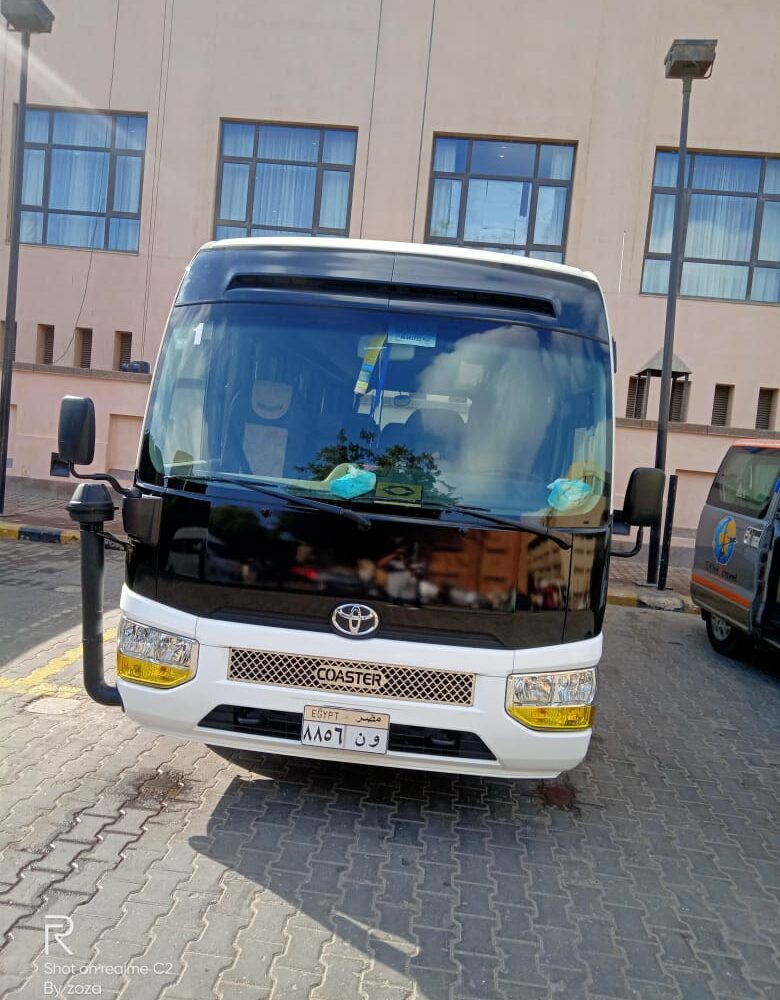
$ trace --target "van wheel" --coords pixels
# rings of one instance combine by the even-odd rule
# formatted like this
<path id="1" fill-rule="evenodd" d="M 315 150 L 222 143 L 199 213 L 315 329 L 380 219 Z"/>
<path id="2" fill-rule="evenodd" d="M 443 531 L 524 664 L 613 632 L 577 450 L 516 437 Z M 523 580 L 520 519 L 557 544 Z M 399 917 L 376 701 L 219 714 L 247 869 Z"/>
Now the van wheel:
<path id="1" fill-rule="evenodd" d="M 750 643 L 749 637 L 724 619 L 712 613 L 708 613 L 705 620 L 708 638 L 713 648 L 722 655 L 737 658 L 748 650 Z"/>

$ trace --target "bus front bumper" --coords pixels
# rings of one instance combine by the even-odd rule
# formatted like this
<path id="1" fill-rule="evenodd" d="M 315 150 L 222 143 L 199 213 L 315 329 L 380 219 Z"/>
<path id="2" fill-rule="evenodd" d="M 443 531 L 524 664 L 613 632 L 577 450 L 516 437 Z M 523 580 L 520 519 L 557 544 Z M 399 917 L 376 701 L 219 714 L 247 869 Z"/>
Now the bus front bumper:
<path id="1" fill-rule="evenodd" d="M 126 714 L 141 725 L 159 733 L 222 747 L 307 758 L 461 774 L 467 773 L 512 778 L 551 778 L 579 764 L 587 752 L 592 730 L 550 732 L 531 729 L 512 718 L 504 708 L 508 675 L 596 666 L 601 656 L 602 636 L 580 642 L 526 650 L 497 650 L 378 639 L 356 641 L 328 633 L 201 619 L 140 597 L 124 587 L 121 604 L 124 614 L 134 621 L 198 639 L 199 646 L 197 672 L 191 680 L 171 689 L 154 688 L 119 678 L 117 682 Z M 237 680 L 227 676 L 231 648 L 338 660 L 471 673 L 476 677 L 471 704 L 447 704 Z M 378 754 L 301 744 L 299 722 L 306 706 L 390 715 L 390 736 L 388 753 Z"/>

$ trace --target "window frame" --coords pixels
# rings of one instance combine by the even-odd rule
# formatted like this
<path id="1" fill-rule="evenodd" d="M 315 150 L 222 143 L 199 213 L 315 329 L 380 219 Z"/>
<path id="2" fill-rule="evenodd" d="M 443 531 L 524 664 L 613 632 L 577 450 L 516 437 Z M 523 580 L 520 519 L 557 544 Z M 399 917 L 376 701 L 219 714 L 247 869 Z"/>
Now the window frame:
<path id="1" fill-rule="evenodd" d="M 243 224 L 238 220 L 222 219 L 219 215 L 222 197 L 223 175 L 223 163 L 249 164 L 247 196 L 243 236 L 236 234 L 235 238 L 260 237 L 262 233 L 252 233 L 252 229 L 268 229 L 268 236 L 283 231 L 291 237 L 316 236 L 349 237 L 353 204 L 354 183 L 358 148 L 359 129 L 355 126 L 328 125 L 294 122 L 223 117 L 219 121 L 219 136 L 217 148 L 216 177 L 212 232 L 214 240 L 228 238 L 217 236 L 217 228 L 222 227 L 238 228 Z M 321 206 L 323 173 L 326 169 L 349 173 L 349 184 L 345 225 L 344 229 L 337 229 L 315 225 L 307 229 L 283 226 L 267 227 L 253 225 L 251 216 L 254 200 L 256 169 L 258 163 L 315 167 L 316 174 L 312 221 L 319 220 Z M 285 160 L 258 156 L 260 131 L 263 126 L 319 130 L 318 156 L 316 161 Z M 324 137 L 327 131 L 355 133 L 355 156 L 351 165 L 327 163 L 323 161 Z M 226 125 L 249 125 L 254 127 L 252 155 L 248 157 L 223 154 L 224 130 Z"/>
<path id="2" fill-rule="evenodd" d="M 768 193 L 764 190 L 768 160 L 780 160 L 780 154 L 770 153 L 740 152 L 736 153 L 711 149 L 688 149 L 682 203 L 684 218 L 682 255 L 677 296 L 681 298 L 737 303 L 765 306 L 776 306 L 780 303 L 751 298 L 755 268 L 775 268 L 780 271 L 780 263 L 761 259 L 758 254 L 766 202 L 780 202 L 780 193 Z M 739 260 L 716 258 L 690 257 L 685 255 L 685 244 L 687 239 L 690 203 L 693 194 L 754 199 L 756 206 L 749 260 Z M 753 159 L 760 160 L 758 191 L 752 192 L 695 187 L 693 183 L 695 168 L 695 159 L 698 155 Z M 683 266 L 686 263 L 747 267 L 748 271 L 745 296 L 741 298 L 686 294 L 681 291 Z M 655 177 L 658 153 L 678 153 L 678 148 L 658 145 L 654 152 L 651 177 L 650 195 L 639 289 L 641 295 L 666 297 L 669 292 L 652 292 L 643 290 L 645 270 L 648 260 L 671 261 L 671 251 L 667 254 L 650 251 L 649 247 L 656 199 L 658 195 L 676 197 L 676 186 L 655 185 Z"/>
<path id="3" fill-rule="evenodd" d="M 48 113 L 47 142 L 30 141 L 21 135 L 22 149 L 40 150 L 44 152 L 44 167 L 42 183 L 41 205 L 21 202 L 22 193 L 20 190 L 20 213 L 31 212 L 42 214 L 41 241 L 32 242 L 19 238 L 24 245 L 139 255 L 141 242 L 141 220 L 148 131 L 148 113 L 138 112 L 67 107 L 35 104 L 28 106 L 27 111 Z M 108 176 L 106 184 L 106 206 L 104 211 L 65 209 L 50 209 L 49 204 L 51 187 L 52 155 L 55 148 L 71 151 L 95 152 L 107 154 L 109 158 Z M 110 123 L 110 144 L 106 146 L 77 145 L 70 143 L 54 142 L 54 115 L 59 114 L 76 114 L 108 119 Z M 48 241 L 49 216 L 52 212 L 57 215 L 82 216 L 103 220 L 103 238 L 102 245 L 79 246 Z M 113 210 L 116 181 L 116 162 L 118 156 L 134 157 L 141 160 L 138 197 L 138 211 L 133 213 Z M 135 250 L 110 247 L 108 243 L 110 232 L 110 222 L 115 218 L 139 222 L 138 245 Z M 116 145 L 117 119 L 128 118 L 142 118 L 145 123 L 144 144 L 142 149 L 133 149 Z"/>
<path id="4" fill-rule="evenodd" d="M 474 241 L 465 239 L 465 222 L 468 198 L 469 183 L 471 179 L 502 181 L 515 181 L 531 184 L 528 233 L 535 234 L 538 193 L 538 187 L 564 187 L 568 192 L 562 228 L 561 245 L 543 244 L 527 240 L 525 244 L 507 244 L 499 246 L 499 251 L 530 258 L 532 251 L 561 254 L 561 263 L 565 263 L 569 225 L 573 195 L 578 144 L 575 140 L 546 139 L 468 134 L 448 132 L 435 132 L 432 139 L 424 241 L 435 245 L 462 246 L 496 251 L 496 241 Z M 535 145 L 533 171 L 532 175 L 494 174 L 483 172 L 472 173 L 473 142 L 520 143 Z M 457 235 L 453 237 L 432 236 L 431 227 L 435 183 L 437 179 L 461 181 L 461 192 L 458 218 Z M 572 149 L 571 173 L 568 180 L 539 177 L 539 163 L 542 146 L 562 146 Z M 436 144 L 438 139 L 460 139 L 468 142 L 464 172 L 435 170 Z"/>

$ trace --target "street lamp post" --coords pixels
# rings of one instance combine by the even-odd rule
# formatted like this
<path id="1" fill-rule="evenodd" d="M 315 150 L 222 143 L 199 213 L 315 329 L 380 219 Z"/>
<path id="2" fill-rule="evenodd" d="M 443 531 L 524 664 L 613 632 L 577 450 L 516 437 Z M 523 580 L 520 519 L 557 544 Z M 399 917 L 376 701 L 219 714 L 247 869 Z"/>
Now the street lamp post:
<path id="1" fill-rule="evenodd" d="M 709 78 L 714 63 L 717 40 L 677 40 L 672 43 L 665 59 L 665 78 L 682 80 L 682 104 L 673 229 L 667 298 L 655 463 L 655 467 L 665 471 L 670 403 L 676 309 L 682 266 L 682 251 L 685 210 L 684 200 L 689 108 L 693 80 Z M 653 584 L 657 581 L 660 544 L 660 522 L 651 531 L 648 559 L 647 583 Z"/>
<path id="2" fill-rule="evenodd" d="M 51 32 L 54 15 L 41 0 L 1 0 L 0 12 L 7 22 L 9 30 L 21 33 L 21 53 L 19 97 L 14 152 L 13 187 L 4 344 L 0 390 L 0 514 L 4 514 L 9 436 L 12 372 L 16 341 L 16 311 L 21 213 L 21 190 L 23 177 L 28 57 L 31 34 Z"/>

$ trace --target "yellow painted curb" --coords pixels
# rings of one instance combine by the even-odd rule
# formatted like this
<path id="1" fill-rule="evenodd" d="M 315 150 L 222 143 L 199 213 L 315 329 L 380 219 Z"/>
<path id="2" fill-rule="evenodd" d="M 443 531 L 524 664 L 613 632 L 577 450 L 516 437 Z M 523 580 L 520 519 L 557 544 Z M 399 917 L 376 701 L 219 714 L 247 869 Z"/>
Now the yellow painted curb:
<path id="1" fill-rule="evenodd" d="M 18 539 L 20 527 L 20 525 L 14 524 L 4 524 L 0 523 L 0 539 Z"/>
<path id="2" fill-rule="evenodd" d="M 636 591 L 622 588 L 609 588 L 608 593 L 607 604 L 634 607 L 638 607 L 638 597 Z"/>
<path id="3" fill-rule="evenodd" d="M 0 690 L 33 693 L 53 693 L 50 689 L 54 686 L 49 679 L 82 658 L 82 647 L 80 643 L 77 647 L 73 647 L 59 656 L 53 658 L 45 665 L 34 670 L 26 676 L 10 678 L 0 678 Z M 103 636 L 105 642 L 116 639 L 116 628 L 105 629 Z M 63 686 L 62 689 L 70 693 L 74 690 L 72 686 Z"/>

